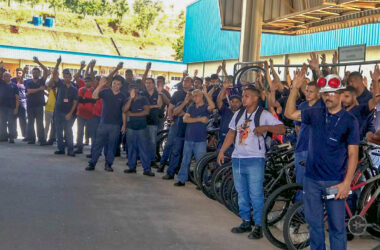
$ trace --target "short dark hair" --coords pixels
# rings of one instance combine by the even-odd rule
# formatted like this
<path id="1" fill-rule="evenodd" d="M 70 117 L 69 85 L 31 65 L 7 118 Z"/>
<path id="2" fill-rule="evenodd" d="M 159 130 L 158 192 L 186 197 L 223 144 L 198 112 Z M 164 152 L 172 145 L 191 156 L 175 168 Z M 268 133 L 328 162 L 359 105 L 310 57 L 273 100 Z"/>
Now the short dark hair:
<path id="1" fill-rule="evenodd" d="M 205 80 L 207 82 L 211 81 L 211 78 L 210 77 L 206 77 Z"/>
<path id="2" fill-rule="evenodd" d="M 343 91 L 344 92 L 349 92 L 354 95 L 356 95 L 356 89 L 355 88 L 351 86 L 347 86 Z"/>
<path id="3" fill-rule="evenodd" d="M 16 71 L 17 73 L 19 71 L 23 71 L 23 69 L 21 68 L 17 68 Z"/>
<path id="4" fill-rule="evenodd" d="M 261 92 L 258 88 L 253 85 L 249 85 L 243 90 L 245 91 L 247 90 L 255 93 L 259 96 L 261 96 Z"/>
<path id="5" fill-rule="evenodd" d="M 35 67 L 31 70 L 34 71 L 36 70 L 40 72 L 41 71 L 40 68 L 36 67 Z"/>
<path id="6" fill-rule="evenodd" d="M 358 77 L 363 80 L 363 77 L 361 73 L 357 71 L 350 73 L 349 78 L 354 77 Z"/>
<path id="7" fill-rule="evenodd" d="M 133 71 L 131 69 L 127 69 L 125 72 L 125 74 L 130 73 L 128 74 L 133 74 Z"/>
<path id="8" fill-rule="evenodd" d="M 194 77 L 194 81 L 199 80 L 197 81 L 203 82 L 203 80 L 202 79 L 198 77 Z"/>
<path id="9" fill-rule="evenodd" d="M 321 89 L 320 88 L 317 83 L 316 81 L 312 81 L 308 83 L 307 86 L 313 86 L 317 88 L 317 89 Z"/>
<path id="10" fill-rule="evenodd" d="M 155 79 L 150 77 L 145 79 L 147 80 L 151 80 L 153 83 L 154 85 L 155 83 Z"/>
<path id="11" fill-rule="evenodd" d="M 212 74 L 211 76 L 211 80 L 219 80 L 219 76 L 216 74 Z"/>
<path id="12" fill-rule="evenodd" d="M 125 82 L 124 81 L 124 78 L 122 76 L 118 75 L 116 75 L 112 80 L 112 81 L 116 81 L 115 80 L 120 82 L 121 83 Z"/>
<path id="13" fill-rule="evenodd" d="M 158 75 L 157 80 L 163 80 L 165 83 L 165 79 L 166 80 L 164 76 L 159 76 Z"/>

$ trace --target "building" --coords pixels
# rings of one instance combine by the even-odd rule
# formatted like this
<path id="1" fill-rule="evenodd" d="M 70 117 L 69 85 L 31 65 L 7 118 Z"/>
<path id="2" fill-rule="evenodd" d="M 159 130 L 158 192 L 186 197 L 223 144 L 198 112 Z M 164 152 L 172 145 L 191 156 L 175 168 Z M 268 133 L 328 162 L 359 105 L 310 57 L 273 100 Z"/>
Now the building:
<path id="1" fill-rule="evenodd" d="M 164 76 L 167 80 L 168 83 L 177 83 L 181 78 L 186 67 L 186 65 L 180 62 L 160 60 L 125 57 L 87 53 L 64 51 L 10 46 L 4 45 L 0 45 L 0 61 L 3 61 L 5 67 L 14 75 L 17 68 L 22 68 L 28 64 L 30 73 L 26 76 L 30 75 L 33 67 L 37 66 L 33 61 L 34 56 L 38 57 L 41 62 L 46 66 L 53 69 L 59 56 L 63 57 L 60 72 L 65 68 L 69 68 L 74 75 L 80 67 L 80 63 L 83 59 L 87 64 L 90 60 L 95 59 L 97 63 L 95 69 L 100 75 L 106 75 L 120 62 L 124 62 L 124 68 L 118 72 L 119 74 L 124 75 L 126 69 L 132 69 L 136 78 L 143 76 L 147 62 L 152 62 L 150 77 Z"/>
<path id="2" fill-rule="evenodd" d="M 216 71 L 222 60 L 227 60 L 227 70 L 229 74 L 233 74 L 233 65 L 238 62 L 240 45 L 240 40 L 241 32 L 222 29 L 219 0 L 199 0 L 188 6 L 187 13 L 185 36 L 184 61 L 188 66 L 189 73 L 192 74 L 197 68 L 200 76 L 208 76 Z M 334 52 L 338 47 L 363 44 L 367 44 L 366 55 L 366 60 L 380 60 L 380 22 L 363 25 L 308 34 L 292 35 L 287 35 L 268 33 L 263 33 L 261 39 L 261 47 L 260 60 L 267 60 L 272 57 L 276 64 L 283 64 L 287 58 L 290 59 L 291 64 L 301 64 L 307 61 L 310 52 L 315 51 L 326 54 L 328 62 L 331 62 L 332 56 Z M 350 70 L 357 70 L 360 68 L 352 66 Z M 373 66 L 364 66 L 363 69 Z M 357 18 L 357 23 L 361 20 Z"/>

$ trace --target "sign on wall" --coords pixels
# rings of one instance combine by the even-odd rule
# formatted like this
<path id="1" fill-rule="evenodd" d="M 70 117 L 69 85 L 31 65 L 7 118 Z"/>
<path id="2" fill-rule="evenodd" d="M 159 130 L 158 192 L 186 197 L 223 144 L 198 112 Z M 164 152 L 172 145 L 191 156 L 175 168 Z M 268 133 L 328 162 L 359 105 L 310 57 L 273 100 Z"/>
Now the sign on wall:
<path id="1" fill-rule="evenodd" d="M 338 49 L 339 61 L 340 63 L 345 62 L 352 62 L 365 61 L 366 57 L 366 44 L 361 44 L 363 45 L 359 45 L 340 47 Z"/>

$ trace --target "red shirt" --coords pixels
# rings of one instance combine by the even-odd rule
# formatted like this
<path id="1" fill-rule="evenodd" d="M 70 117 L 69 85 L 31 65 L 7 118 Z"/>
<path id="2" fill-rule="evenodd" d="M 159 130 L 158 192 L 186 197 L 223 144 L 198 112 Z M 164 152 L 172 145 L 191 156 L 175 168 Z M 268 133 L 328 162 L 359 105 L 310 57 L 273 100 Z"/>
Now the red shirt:
<path id="1" fill-rule="evenodd" d="M 80 78 L 77 83 L 77 84 L 79 88 L 83 88 L 85 85 L 85 84 L 84 80 Z"/>
<path id="2" fill-rule="evenodd" d="M 101 117 L 102 109 L 103 100 L 100 98 L 96 101 L 93 111 L 93 115 L 100 117 Z"/>
<path id="3" fill-rule="evenodd" d="M 85 119 L 92 119 L 94 114 L 94 108 L 95 104 L 93 103 L 79 103 L 77 109 L 77 115 L 82 118 Z M 78 96 L 79 98 L 82 97 L 91 99 L 93 90 L 92 88 L 87 88 L 83 87 L 78 90 Z"/>

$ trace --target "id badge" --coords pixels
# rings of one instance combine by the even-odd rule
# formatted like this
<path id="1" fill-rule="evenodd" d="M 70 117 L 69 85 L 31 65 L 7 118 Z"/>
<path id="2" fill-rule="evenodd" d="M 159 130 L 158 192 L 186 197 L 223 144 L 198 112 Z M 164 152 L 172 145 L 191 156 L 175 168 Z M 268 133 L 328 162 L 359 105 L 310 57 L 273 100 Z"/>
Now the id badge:
<path id="1" fill-rule="evenodd" d="M 69 102 L 68 98 L 64 98 L 66 99 L 63 99 L 64 103 L 68 103 Z"/>

